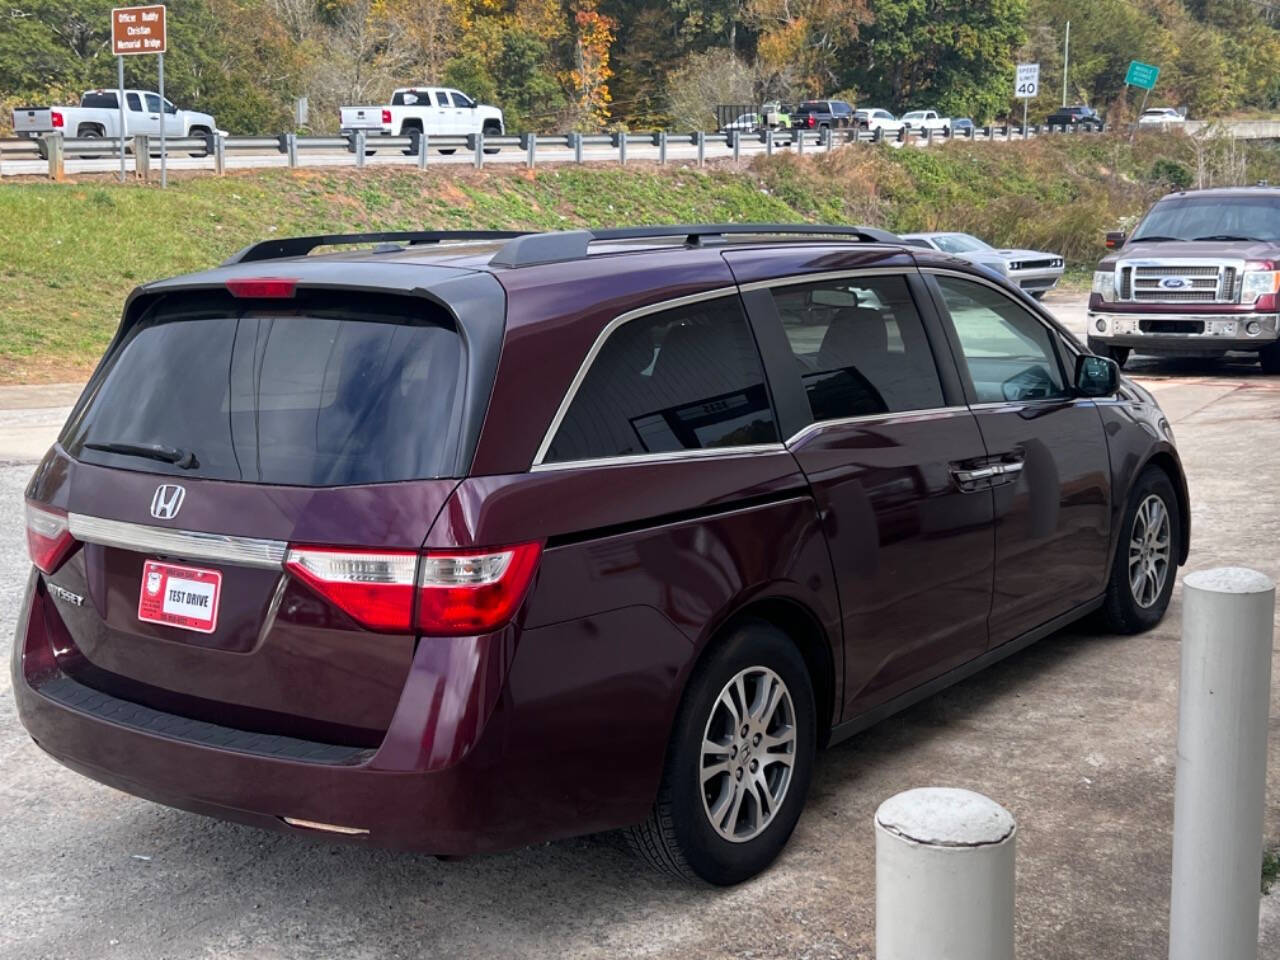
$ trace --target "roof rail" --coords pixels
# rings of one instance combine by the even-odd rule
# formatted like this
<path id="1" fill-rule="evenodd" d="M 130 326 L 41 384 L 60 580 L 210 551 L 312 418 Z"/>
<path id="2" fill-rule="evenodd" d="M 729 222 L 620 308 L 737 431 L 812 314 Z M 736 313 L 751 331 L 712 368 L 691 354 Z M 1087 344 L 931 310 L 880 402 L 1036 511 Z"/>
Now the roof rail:
<path id="1" fill-rule="evenodd" d="M 871 243 L 898 243 L 900 238 L 889 232 L 866 226 L 840 226 L 813 224 L 728 223 L 714 224 L 644 226 L 525 234 L 508 241 L 489 262 L 495 266 L 518 267 L 585 258 L 591 242 L 639 239 L 684 238 L 686 244 L 700 246 L 723 243 L 726 236 L 745 235 L 837 237 Z"/>
<path id="2" fill-rule="evenodd" d="M 453 240 L 512 240 L 524 236 L 529 231 L 471 230 L 445 230 L 441 231 L 401 231 L 322 235 L 278 238 L 251 244 L 234 254 L 224 262 L 224 266 L 242 263 L 306 255 L 318 247 L 342 244 L 357 244 L 387 242 L 414 244 L 425 244 Z"/>

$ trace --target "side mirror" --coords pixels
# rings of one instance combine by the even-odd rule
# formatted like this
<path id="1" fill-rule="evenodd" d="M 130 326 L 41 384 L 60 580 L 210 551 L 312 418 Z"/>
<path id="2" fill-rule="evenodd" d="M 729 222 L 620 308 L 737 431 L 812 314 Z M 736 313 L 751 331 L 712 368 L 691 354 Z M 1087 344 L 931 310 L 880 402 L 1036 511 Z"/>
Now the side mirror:
<path id="1" fill-rule="evenodd" d="M 1118 249 L 1123 246 L 1127 238 L 1126 232 L 1120 231 L 1113 231 L 1107 233 L 1105 237 L 1105 245 L 1107 249 Z"/>
<path id="2" fill-rule="evenodd" d="M 1075 388 L 1078 395 L 1086 397 L 1104 397 L 1113 395 L 1119 390 L 1119 365 L 1111 359 L 1090 355 L 1082 355 L 1077 358 L 1075 373 Z"/>

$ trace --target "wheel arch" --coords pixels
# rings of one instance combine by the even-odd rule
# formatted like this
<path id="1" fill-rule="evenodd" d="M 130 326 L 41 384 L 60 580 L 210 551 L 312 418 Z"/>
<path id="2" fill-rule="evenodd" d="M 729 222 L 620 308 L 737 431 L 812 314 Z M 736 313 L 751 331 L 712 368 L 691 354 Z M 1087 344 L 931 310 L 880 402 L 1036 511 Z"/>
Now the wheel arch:
<path id="1" fill-rule="evenodd" d="M 1149 467 L 1157 467 L 1168 476 L 1173 487 L 1178 506 L 1180 522 L 1179 565 L 1185 564 L 1189 556 L 1191 519 L 1190 512 L 1189 494 L 1184 473 L 1177 458 L 1168 450 L 1160 449 L 1151 454 L 1134 474 L 1134 481 Z"/>
<path id="2" fill-rule="evenodd" d="M 837 688 L 836 659 L 830 637 L 819 616 L 805 603 L 780 593 L 755 596 L 738 606 L 710 630 L 686 676 L 680 695 L 684 697 L 689 680 L 708 656 L 734 629 L 752 620 L 761 621 L 779 629 L 791 639 L 803 657 L 813 685 L 818 723 L 817 742 L 820 748 L 827 744 L 835 719 Z"/>

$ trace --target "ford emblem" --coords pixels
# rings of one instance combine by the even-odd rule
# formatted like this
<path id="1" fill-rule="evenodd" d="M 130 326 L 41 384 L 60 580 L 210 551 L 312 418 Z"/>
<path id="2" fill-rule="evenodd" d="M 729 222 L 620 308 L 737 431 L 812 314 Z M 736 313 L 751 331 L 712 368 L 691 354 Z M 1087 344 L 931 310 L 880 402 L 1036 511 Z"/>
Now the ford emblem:
<path id="1" fill-rule="evenodd" d="M 1175 290 L 1182 289 L 1191 286 L 1191 282 L 1188 278 L 1176 276 L 1163 277 L 1159 284 L 1162 289 Z"/>

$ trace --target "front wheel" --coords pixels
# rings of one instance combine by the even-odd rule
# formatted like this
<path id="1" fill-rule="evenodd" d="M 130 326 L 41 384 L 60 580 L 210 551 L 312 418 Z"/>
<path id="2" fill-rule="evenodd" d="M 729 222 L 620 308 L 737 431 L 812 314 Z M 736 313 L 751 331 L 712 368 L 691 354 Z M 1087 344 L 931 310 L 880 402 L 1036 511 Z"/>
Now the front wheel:
<path id="1" fill-rule="evenodd" d="M 1177 570 L 1179 545 L 1181 541 L 1181 519 L 1172 482 L 1167 474 L 1158 467 L 1148 466 L 1139 476 L 1131 493 L 1123 519 L 1102 612 L 1106 626 L 1114 633 L 1135 634 L 1154 627 L 1163 617 L 1171 597 Z"/>
<path id="2" fill-rule="evenodd" d="M 1131 348 L 1127 347 L 1112 346 L 1103 341 L 1088 337 L 1088 346 L 1090 351 L 1096 355 L 1113 360 L 1122 369 L 1131 353 Z"/>
<path id="3" fill-rule="evenodd" d="M 1280 344 L 1276 344 L 1263 349 L 1260 352 L 1259 358 L 1261 366 L 1263 372 L 1269 374 L 1280 374 Z"/>
<path id="4" fill-rule="evenodd" d="M 812 683 L 803 657 L 788 635 L 768 623 L 753 620 L 741 624 L 700 663 L 689 683 L 672 734 L 658 797 L 647 821 L 627 832 L 631 847 L 652 866 L 685 880 L 732 886 L 763 871 L 782 850 L 800 817 L 811 778 L 816 748 L 816 710 Z"/>

